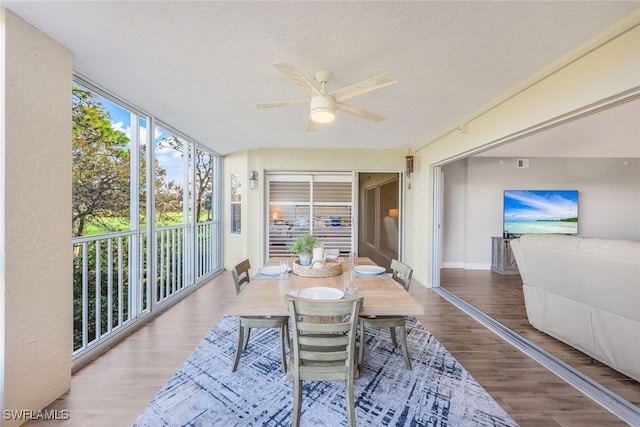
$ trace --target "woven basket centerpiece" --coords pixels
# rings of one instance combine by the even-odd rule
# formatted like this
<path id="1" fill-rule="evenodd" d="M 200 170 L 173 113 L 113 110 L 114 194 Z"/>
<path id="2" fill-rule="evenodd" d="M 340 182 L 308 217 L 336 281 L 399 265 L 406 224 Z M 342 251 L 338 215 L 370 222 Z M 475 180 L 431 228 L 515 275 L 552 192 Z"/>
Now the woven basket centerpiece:
<path id="1" fill-rule="evenodd" d="M 293 264 L 293 272 L 299 276 L 310 277 L 330 277 L 340 275 L 342 272 L 342 264 L 337 261 L 327 261 L 324 263 L 317 261 L 308 266 L 302 266 L 298 260 L 295 260 Z"/>

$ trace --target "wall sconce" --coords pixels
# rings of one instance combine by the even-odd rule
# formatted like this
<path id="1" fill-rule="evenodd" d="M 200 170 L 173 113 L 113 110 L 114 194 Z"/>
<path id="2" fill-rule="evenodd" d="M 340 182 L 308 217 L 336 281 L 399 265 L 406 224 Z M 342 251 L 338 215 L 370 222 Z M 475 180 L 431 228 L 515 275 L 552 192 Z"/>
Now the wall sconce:
<path id="1" fill-rule="evenodd" d="M 395 208 L 391 208 L 390 210 L 389 208 L 389 216 L 395 218 L 397 218 L 399 215 L 399 209 Z"/>
<path id="2" fill-rule="evenodd" d="M 256 170 L 252 170 L 250 173 L 249 181 L 250 187 L 253 190 L 257 188 L 258 184 L 258 173 Z"/>
<path id="3" fill-rule="evenodd" d="M 406 174 L 407 178 L 410 178 L 414 170 L 414 157 L 411 153 L 411 150 L 409 149 L 408 153 L 405 157 L 406 169 Z"/>

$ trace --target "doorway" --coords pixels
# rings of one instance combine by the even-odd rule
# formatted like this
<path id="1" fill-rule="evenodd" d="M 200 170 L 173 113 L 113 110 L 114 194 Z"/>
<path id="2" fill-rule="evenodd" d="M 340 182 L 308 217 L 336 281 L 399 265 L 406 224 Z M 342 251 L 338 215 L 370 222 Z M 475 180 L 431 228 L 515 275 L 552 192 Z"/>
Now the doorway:
<path id="1" fill-rule="evenodd" d="M 400 173 L 360 173 L 358 177 L 359 199 L 358 220 L 358 235 L 357 250 L 359 256 L 368 257 L 378 265 L 388 268 L 392 259 L 399 259 L 401 220 L 401 206 Z"/>

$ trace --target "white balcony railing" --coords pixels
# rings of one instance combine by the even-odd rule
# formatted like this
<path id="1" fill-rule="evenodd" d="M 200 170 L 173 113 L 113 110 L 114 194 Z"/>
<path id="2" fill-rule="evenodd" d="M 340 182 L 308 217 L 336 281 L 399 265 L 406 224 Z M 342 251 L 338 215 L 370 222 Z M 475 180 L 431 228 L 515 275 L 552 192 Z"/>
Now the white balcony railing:
<path id="1" fill-rule="evenodd" d="M 185 289 L 195 284 L 219 269 L 217 224 L 212 221 L 197 224 L 195 236 L 196 245 L 192 244 L 194 240 L 193 225 L 187 224 L 156 228 L 155 245 L 148 245 L 147 232 L 121 232 L 73 239 L 74 262 L 73 271 L 74 302 L 73 307 L 74 323 L 73 330 L 72 357 L 77 357 L 115 334 L 130 323 L 153 310 L 153 306 L 163 304 Z M 150 251 L 155 257 L 155 292 L 151 292 L 149 277 L 153 275 L 150 271 Z M 155 298 L 152 305 L 152 294 Z"/>

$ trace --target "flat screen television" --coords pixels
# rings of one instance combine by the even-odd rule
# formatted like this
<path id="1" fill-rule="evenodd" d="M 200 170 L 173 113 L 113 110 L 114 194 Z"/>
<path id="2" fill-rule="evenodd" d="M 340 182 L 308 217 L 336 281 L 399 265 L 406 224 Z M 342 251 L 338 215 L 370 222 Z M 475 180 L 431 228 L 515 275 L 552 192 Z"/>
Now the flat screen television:
<path id="1" fill-rule="evenodd" d="M 517 237 L 524 234 L 538 233 L 555 234 L 578 234 L 578 190 L 505 190 L 503 208 L 503 234 L 504 238 Z"/>

